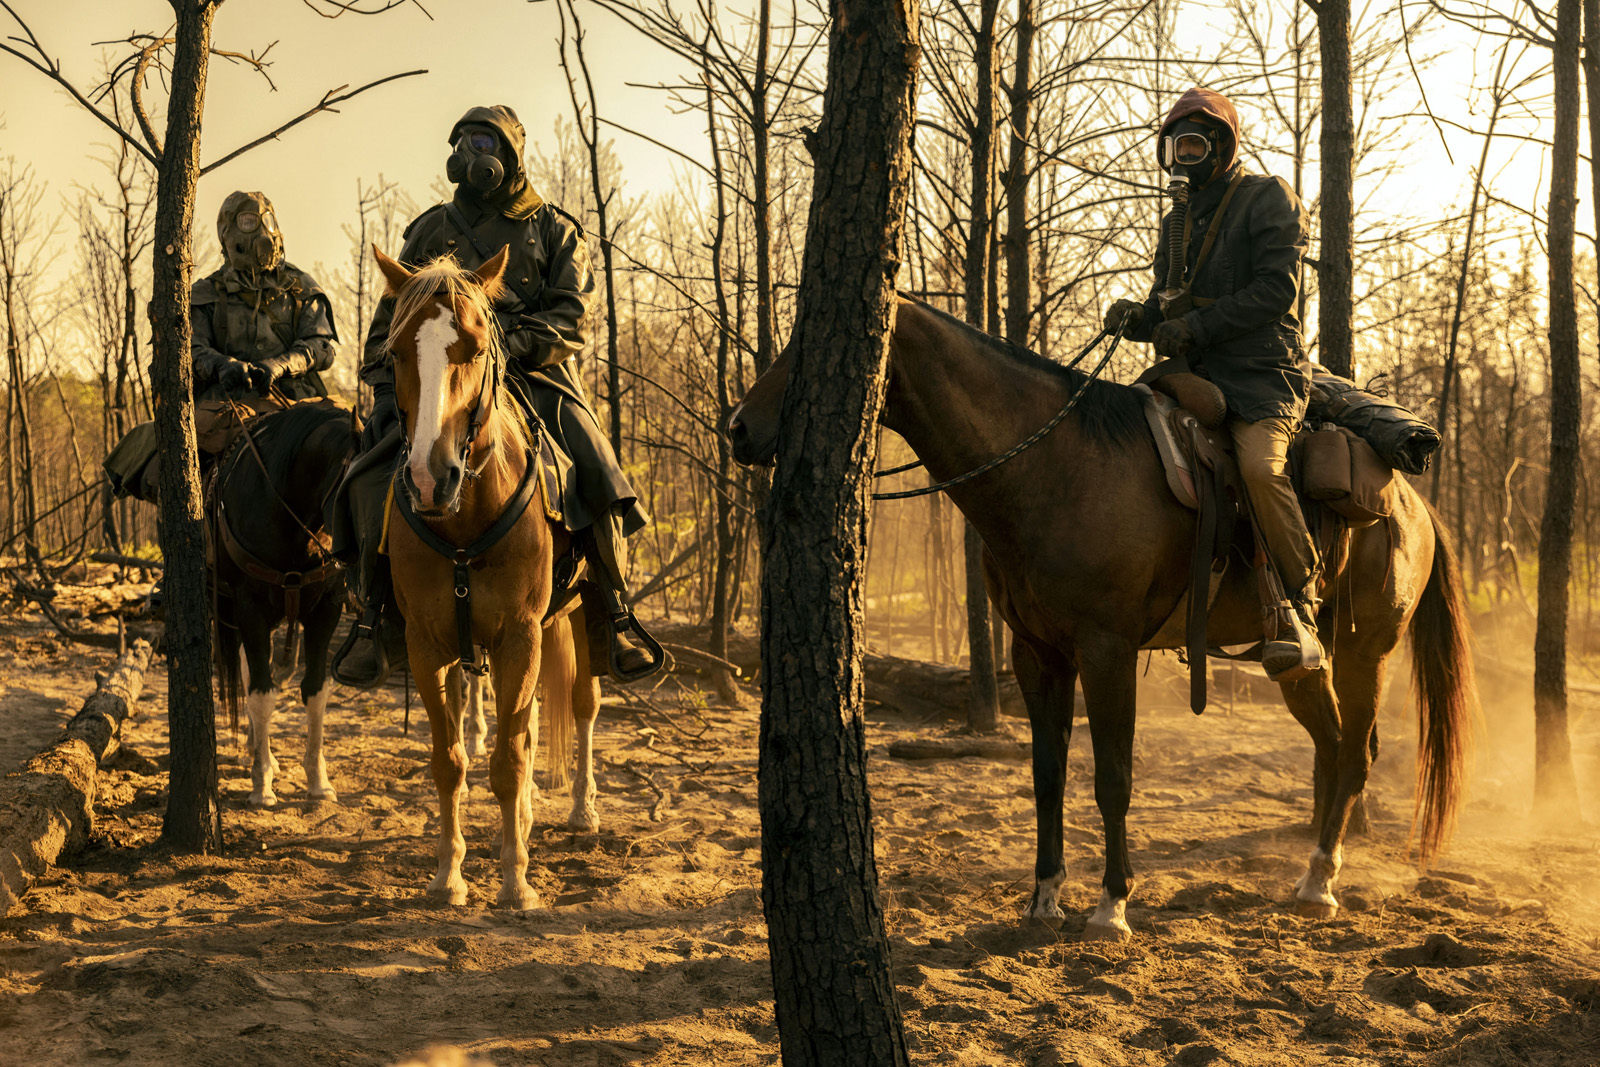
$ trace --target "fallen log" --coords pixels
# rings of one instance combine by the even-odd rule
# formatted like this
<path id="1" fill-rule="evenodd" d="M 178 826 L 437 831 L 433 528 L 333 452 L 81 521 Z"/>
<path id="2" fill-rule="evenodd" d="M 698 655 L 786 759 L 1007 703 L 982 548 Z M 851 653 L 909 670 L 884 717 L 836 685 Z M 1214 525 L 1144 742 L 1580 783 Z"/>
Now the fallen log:
<path id="1" fill-rule="evenodd" d="M 893 742 L 888 747 L 889 756 L 900 759 L 924 761 L 974 757 L 1023 761 L 1031 758 L 1031 742 L 974 736 L 970 737 L 927 739 L 906 739 Z"/>
<path id="2" fill-rule="evenodd" d="M 966 668 L 868 652 L 863 660 L 866 701 L 918 718 L 966 718 L 971 678 Z M 679 622 L 651 622 L 651 631 L 668 648 L 679 654 L 674 669 L 679 673 L 705 674 L 707 661 L 738 668 L 742 681 L 756 678 L 760 665 L 759 639 L 754 633 L 729 630 L 726 659 L 716 659 L 702 649 L 710 644 L 706 626 Z M 1026 710 L 1014 674 L 1002 674 L 999 683 L 1002 713 L 1026 718 Z M 682 652 L 694 651 L 686 663 Z"/>
<path id="3" fill-rule="evenodd" d="M 139 639 L 105 674 L 96 675 L 97 688 L 65 728 L 62 739 L 30 760 L 20 772 L 0 778 L 0 917 L 7 915 L 20 898 L 61 855 L 84 845 L 93 829 L 93 800 L 99 763 L 119 749 L 121 724 L 134 710 L 152 654 L 149 643 Z"/>

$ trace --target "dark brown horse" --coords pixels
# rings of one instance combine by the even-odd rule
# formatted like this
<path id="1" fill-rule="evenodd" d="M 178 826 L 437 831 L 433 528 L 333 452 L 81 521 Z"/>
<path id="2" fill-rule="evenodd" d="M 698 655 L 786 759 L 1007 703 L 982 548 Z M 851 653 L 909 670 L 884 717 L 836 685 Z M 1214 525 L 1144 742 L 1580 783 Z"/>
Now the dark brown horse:
<path id="1" fill-rule="evenodd" d="M 1181 616 L 1197 519 L 1171 495 L 1141 410 L 1141 395 L 1127 386 L 1094 380 L 982 333 L 912 298 L 900 298 L 891 343 L 883 424 L 902 435 L 936 481 L 957 477 L 1015 446 L 1058 412 L 1076 388 L 1085 390 L 1077 409 L 1042 441 L 986 474 L 948 490 L 950 497 L 983 536 L 986 586 L 1013 634 L 1013 659 L 1031 722 L 1038 841 L 1031 915 L 1059 919 L 1063 866 L 1063 790 L 1076 682 L 1082 683 L 1094 753 L 1096 800 L 1105 824 L 1106 860 L 1102 900 L 1088 922 L 1085 937 L 1129 937 L 1124 909 L 1133 882 L 1125 828 L 1132 787 L 1137 652 L 1183 645 Z M 1354 531 L 1347 563 L 1318 620 L 1333 666 L 1281 689 L 1290 711 L 1313 737 L 1316 846 L 1294 896 L 1300 913 L 1332 917 L 1348 817 L 1367 780 L 1386 661 L 1410 625 L 1419 697 L 1418 814 L 1424 860 L 1446 837 L 1457 804 L 1473 690 L 1458 566 L 1430 508 L 1403 479 L 1395 479 L 1393 520 Z M 729 422 L 735 456 L 746 464 L 772 461 L 792 349 L 755 383 Z M 1230 566 L 1211 613 L 1208 638 L 1213 645 L 1247 644 L 1261 638 L 1260 604 L 1247 566 Z"/>

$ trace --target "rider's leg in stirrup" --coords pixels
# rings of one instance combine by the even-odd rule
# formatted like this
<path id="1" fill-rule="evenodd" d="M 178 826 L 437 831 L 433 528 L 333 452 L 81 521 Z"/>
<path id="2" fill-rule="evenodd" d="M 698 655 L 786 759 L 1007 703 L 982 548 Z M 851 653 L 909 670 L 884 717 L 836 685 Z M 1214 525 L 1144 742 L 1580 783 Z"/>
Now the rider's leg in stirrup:
<path id="1" fill-rule="evenodd" d="M 626 545 L 614 514 L 606 514 L 583 534 L 585 559 L 589 562 L 590 578 L 583 586 L 585 612 L 590 620 L 592 669 L 597 673 L 620 674 L 625 680 L 636 680 L 654 673 L 661 665 L 635 638 L 631 631 L 635 621 L 624 600 L 626 593 Z M 596 659 L 604 649 L 604 660 Z"/>
<path id="2" fill-rule="evenodd" d="M 1316 552 L 1288 472 L 1288 451 L 1295 427 L 1292 419 L 1277 417 L 1251 422 L 1235 418 L 1230 422 L 1239 463 L 1258 528 L 1287 596 L 1274 606 L 1267 623 L 1262 661 L 1265 672 L 1274 680 L 1289 680 L 1322 668 L 1325 656 L 1317 634 L 1316 619 L 1318 609 Z"/>

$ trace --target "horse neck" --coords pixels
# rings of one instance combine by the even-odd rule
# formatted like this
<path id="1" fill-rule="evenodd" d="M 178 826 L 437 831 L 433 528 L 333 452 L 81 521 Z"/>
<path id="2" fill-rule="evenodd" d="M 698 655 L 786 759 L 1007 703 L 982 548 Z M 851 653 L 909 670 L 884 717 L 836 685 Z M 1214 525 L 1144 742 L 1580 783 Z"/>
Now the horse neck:
<path id="1" fill-rule="evenodd" d="M 1061 409 L 1070 395 L 1067 381 L 1060 375 L 997 352 L 978 338 L 913 304 L 901 304 L 891 345 L 892 392 L 884 411 L 883 423 L 905 439 L 935 482 L 950 479 L 981 466 L 1029 437 Z M 1070 455 L 1082 442 L 1075 418 L 1070 417 L 1043 440 L 995 470 L 950 491 L 960 508 L 974 519 L 991 496 L 1013 493 L 1016 481 L 1045 456 Z M 1052 477 L 1058 486 L 1072 474 L 1070 463 L 1053 468 Z"/>

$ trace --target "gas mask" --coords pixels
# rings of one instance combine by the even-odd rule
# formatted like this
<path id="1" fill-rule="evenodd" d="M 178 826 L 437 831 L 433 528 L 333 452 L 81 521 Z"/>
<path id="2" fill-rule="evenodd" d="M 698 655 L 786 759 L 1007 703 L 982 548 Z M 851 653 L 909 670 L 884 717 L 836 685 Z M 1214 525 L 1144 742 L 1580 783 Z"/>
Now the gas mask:
<path id="1" fill-rule="evenodd" d="M 1220 160 L 1219 132 L 1212 124 L 1185 117 L 1164 130 L 1160 146 L 1160 164 L 1171 174 L 1167 191 L 1173 205 L 1163 239 L 1168 258 L 1168 272 L 1157 298 L 1167 318 L 1174 318 L 1186 313 L 1190 305 L 1188 286 L 1184 285 L 1188 247 L 1185 237 L 1191 188 L 1203 187 L 1215 176 Z"/>
<path id="2" fill-rule="evenodd" d="M 231 268 L 246 274 L 272 270 L 283 261 L 284 244 L 271 203 L 262 193 L 238 191 L 231 194 L 224 200 L 218 219 L 218 235 L 226 261 Z"/>
<path id="3" fill-rule="evenodd" d="M 489 194 L 501 186 L 505 179 L 505 167 L 497 154 L 501 139 L 494 133 L 483 127 L 466 127 L 446 161 L 446 177 L 453 184 L 466 186 L 481 195 Z"/>

